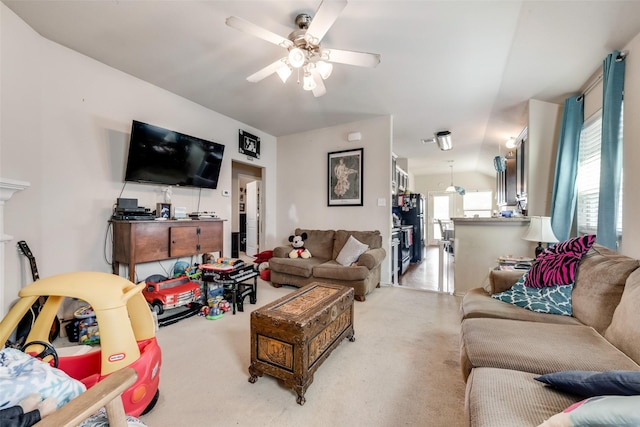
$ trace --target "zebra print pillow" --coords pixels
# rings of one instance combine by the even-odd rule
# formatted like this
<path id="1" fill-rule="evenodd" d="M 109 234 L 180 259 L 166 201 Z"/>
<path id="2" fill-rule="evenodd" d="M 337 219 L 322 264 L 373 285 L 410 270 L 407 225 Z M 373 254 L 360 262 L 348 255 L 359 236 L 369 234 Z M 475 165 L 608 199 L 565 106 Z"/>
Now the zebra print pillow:
<path id="1" fill-rule="evenodd" d="M 589 250 L 595 242 L 597 236 L 593 235 L 585 235 L 564 241 L 546 249 L 537 257 L 532 266 L 525 282 L 525 286 L 538 288 L 542 287 L 558 285 L 567 285 L 575 283 L 575 274 L 579 263 L 582 258 Z"/>

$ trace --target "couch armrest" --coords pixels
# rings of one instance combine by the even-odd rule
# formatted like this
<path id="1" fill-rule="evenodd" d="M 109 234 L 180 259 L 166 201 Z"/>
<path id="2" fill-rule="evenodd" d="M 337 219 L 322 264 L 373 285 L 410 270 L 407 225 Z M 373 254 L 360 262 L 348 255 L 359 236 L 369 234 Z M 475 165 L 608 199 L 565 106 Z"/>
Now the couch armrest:
<path id="1" fill-rule="evenodd" d="M 524 270 L 490 270 L 489 279 L 483 288 L 490 294 L 498 293 L 510 289 L 525 272 Z"/>
<path id="2" fill-rule="evenodd" d="M 280 247 L 276 247 L 273 251 L 273 257 L 280 258 L 288 258 L 289 255 L 288 255 L 292 248 L 291 246 L 278 246 Z"/>
<path id="3" fill-rule="evenodd" d="M 357 262 L 358 265 L 364 266 L 371 270 L 378 266 L 383 261 L 386 256 L 386 251 L 382 248 L 377 248 L 375 249 L 371 249 L 362 254 L 359 258 Z"/>

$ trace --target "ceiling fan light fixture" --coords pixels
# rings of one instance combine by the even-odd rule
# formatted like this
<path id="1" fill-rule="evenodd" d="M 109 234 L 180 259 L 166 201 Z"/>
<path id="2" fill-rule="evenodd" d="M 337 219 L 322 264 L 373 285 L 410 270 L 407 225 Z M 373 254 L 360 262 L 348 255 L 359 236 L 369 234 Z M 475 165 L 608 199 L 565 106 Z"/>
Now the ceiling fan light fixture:
<path id="1" fill-rule="evenodd" d="M 303 80 L 303 89 L 308 91 L 312 90 L 316 87 L 316 83 L 311 74 L 312 73 L 305 73 Z"/>
<path id="2" fill-rule="evenodd" d="M 285 65 L 281 67 L 276 71 L 279 77 L 282 81 L 283 83 L 287 83 L 286 82 L 292 73 L 292 69 L 287 65 Z"/>
<path id="3" fill-rule="evenodd" d="M 302 49 L 298 48 L 292 48 L 289 52 L 288 56 L 288 60 L 290 65 L 295 68 L 299 68 L 303 66 L 305 62 L 306 58 L 306 57 Z"/>
<path id="4" fill-rule="evenodd" d="M 316 68 L 323 80 L 325 80 L 331 75 L 333 67 L 334 66 L 330 63 L 321 60 L 316 62 Z"/>

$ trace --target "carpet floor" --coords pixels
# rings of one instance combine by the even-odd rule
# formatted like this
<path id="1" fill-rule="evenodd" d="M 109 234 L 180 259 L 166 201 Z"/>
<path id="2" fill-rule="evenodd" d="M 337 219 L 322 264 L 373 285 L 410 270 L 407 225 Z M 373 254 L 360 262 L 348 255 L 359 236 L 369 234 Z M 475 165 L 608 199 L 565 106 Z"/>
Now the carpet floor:
<path id="1" fill-rule="evenodd" d="M 196 316 L 159 329 L 157 336 L 163 352 L 163 363 L 160 373 L 160 395 L 156 408 L 139 418 L 150 427 L 179 426 L 418 426 L 464 426 L 464 385 L 459 364 L 459 298 L 446 294 L 393 287 L 378 288 L 368 295 L 365 302 L 355 302 L 354 326 L 356 342 L 343 341 L 315 373 L 313 381 L 305 393 L 306 402 L 303 406 L 297 405 L 295 392 L 285 388 L 275 378 L 265 375 L 252 384 L 248 382 L 248 367 L 250 363 L 250 312 L 296 289 L 291 287 L 274 288 L 268 283 L 258 283 L 258 303 L 252 306 L 246 298 L 245 311 L 233 315 L 227 312 L 222 319 L 210 320 Z"/>

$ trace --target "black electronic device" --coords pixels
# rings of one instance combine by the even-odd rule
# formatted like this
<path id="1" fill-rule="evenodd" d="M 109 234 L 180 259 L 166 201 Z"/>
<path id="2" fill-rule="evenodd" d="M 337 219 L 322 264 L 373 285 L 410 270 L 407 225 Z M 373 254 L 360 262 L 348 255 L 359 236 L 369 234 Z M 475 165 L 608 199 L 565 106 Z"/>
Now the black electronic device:
<path id="1" fill-rule="evenodd" d="M 113 221 L 114 220 L 121 220 L 125 221 L 138 220 L 153 220 L 155 219 L 155 215 L 151 213 L 128 214 L 117 214 L 117 213 L 112 216 Z"/>
<path id="2" fill-rule="evenodd" d="M 137 214 L 142 213 L 149 212 L 149 208 L 140 207 L 136 207 L 134 208 L 116 208 L 116 213 L 121 214 Z"/>
<path id="3" fill-rule="evenodd" d="M 186 186 L 215 189 L 217 187 L 225 145 L 191 136 L 134 120 L 132 126 L 125 177 L 124 181 L 179 186 Z"/>
<path id="4" fill-rule="evenodd" d="M 137 199 L 127 198 L 117 198 L 117 209 L 134 209 L 138 207 L 138 201 Z"/>

